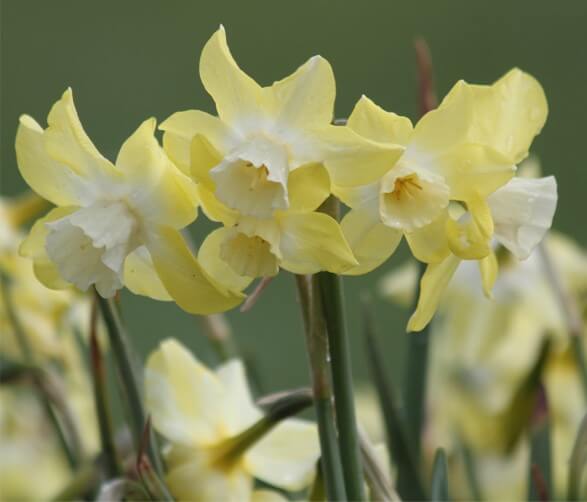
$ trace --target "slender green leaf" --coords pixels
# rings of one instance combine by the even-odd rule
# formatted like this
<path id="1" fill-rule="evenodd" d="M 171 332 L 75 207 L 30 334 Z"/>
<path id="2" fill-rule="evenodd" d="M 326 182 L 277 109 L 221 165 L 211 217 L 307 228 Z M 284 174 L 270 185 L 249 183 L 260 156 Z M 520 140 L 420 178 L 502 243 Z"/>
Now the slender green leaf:
<path id="1" fill-rule="evenodd" d="M 450 500 L 449 493 L 448 468 L 446 455 L 444 449 L 440 448 L 436 452 L 434 460 L 431 485 L 431 501 L 435 502 L 446 501 Z"/>
<path id="2" fill-rule="evenodd" d="M 583 419 L 579 427 L 571 456 L 569 470 L 568 493 L 568 500 L 573 502 L 587 499 L 587 413 Z"/>
<path id="3" fill-rule="evenodd" d="M 548 494 L 553 493 L 551 457 L 552 459 L 551 446 L 551 437 L 550 420 L 546 392 L 544 386 L 540 385 L 538 391 L 530 428 L 530 468 L 528 484 L 528 500 L 539 500 L 548 499 Z"/>

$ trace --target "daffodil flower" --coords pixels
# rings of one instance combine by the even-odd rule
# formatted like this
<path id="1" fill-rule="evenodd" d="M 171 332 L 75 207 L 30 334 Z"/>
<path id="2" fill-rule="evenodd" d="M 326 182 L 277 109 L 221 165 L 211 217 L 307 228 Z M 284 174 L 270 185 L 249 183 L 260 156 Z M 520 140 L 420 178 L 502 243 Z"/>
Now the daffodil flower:
<path id="1" fill-rule="evenodd" d="M 493 232 L 493 224 L 487 198 L 511 179 L 518 163 L 525 157 L 533 137 L 540 132 L 547 116 L 547 104 L 541 87 L 532 77 L 518 70 L 513 70 L 491 86 L 469 85 L 462 81 L 456 84 L 437 109 L 428 113 L 413 127 L 409 119 L 385 111 L 363 95 L 348 120 L 348 126 L 364 137 L 376 142 L 401 145 L 406 149 L 398 160 L 390 154 L 384 174 L 372 183 L 353 187 L 335 187 L 334 192 L 352 209 L 342 221 L 342 228 L 360 264 L 346 273 L 361 274 L 374 269 L 391 255 L 404 235 L 415 257 L 427 263 L 439 263 L 451 253 L 469 259 L 486 257 L 491 250 L 488 244 Z M 468 213 L 465 217 L 456 222 L 452 214 L 456 206 L 457 211 Z M 364 170 L 369 166 L 357 165 L 356 170 Z"/>
<path id="2" fill-rule="evenodd" d="M 200 61 L 200 75 L 204 86 L 216 103 L 218 117 L 194 110 L 175 113 L 161 124 L 160 128 L 165 131 L 163 145 L 171 159 L 197 182 L 203 210 L 215 221 L 242 216 L 269 219 L 277 212 L 286 210 L 313 211 L 330 195 L 330 177 L 341 185 L 364 183 L 375 179 L 386 158 L 399 156 L 403 148 L 396 145 L 378 145 L 362 138 L 345 127 L 331 125 L 335 96 L 335 83 L 332 69 L 326 60 L 318 56 L 312 58 L 291 75 L 267 87 L 262 87 L 238 67 L 228 48 L 224 28 L 220 27 L 203 48 Z M 357 161 L 371 168 L 364 171 L 354 169 Z"/>
<path id="3" fill-rule="evenodd" d="M 518 260 L 525 260 L 542 240 L 551 226 L 557 203 L 557 187 L 555 178 L 550 176 L 545 178 L 531 179 L 516 177 L 488 197 L 488 202 L 494 227 L 493 237 L 495 245 L 501 245 L 514 255 Z M 437 308 L 441 297 L 452 276 L 461 262 L 461 257 L 451 254 L 441 262 L 429 264 L 421 279 L 420 294 L 416 310 L 408 322 L 408 331 L 419 331 L 428 324 Z M 491 292 L 498 273 L 498 259 L 491 249 L 489 255 L 478 260 L 484 293 L 491 297 Z"/>
<path id="4" fill-rule="evenodd" d="M 146 404 L 156 430 L 170 442 L 166 456 L 167 468 L 166 483 L 177 500 L 228 501 L 243 501 L 255 499 L 260 495 L 253 493 L 254 478 L 286 490 L 300 490 L 312 482 L 319 453 L 317 430 L 314 425 L 303 420 L 289 419 L 282 421 L 249 448 L 243 448 L 243 435 L 263 417 L 262 412 L 253 404 L 242 363 L 238 360 L 230 360 L 215 371 L 208 369 L 177 341 L 171 339 L 163 342 L 149 358 L 146 366 L 145 379 Z"/>
<path id="5" fill-rule="evenodd" d="M 175 167 L 154 138 L 155 119 L 147 119 L 123 144 L 114 165 L 100 154 L 84 131 L 74 106 L 72 92 L 68 89 L 50 111 L 48 118 L 48 128 L 44 130 L 29 116 L 21 116 L 16 141 L 17 160 L 21 174 L 34 191 L 57 206 L 35 223 L 28 238 L 21 247 L 22 254 L 33 259 L 36 275 L 47 287 L 58 288 L 72 283 L 83 292 L 93 285 L 103 297 L 110 297 L 125 284 L 134 292 L 162 300 L 174 299 L 184 309 L 196 313 L 209 313 L 231 308 L 242 300 L 242 294 L 223 288 L 206 273 L 192 255 L 178 231 L 196 218 L 198 197 L 193 182 Z"/>

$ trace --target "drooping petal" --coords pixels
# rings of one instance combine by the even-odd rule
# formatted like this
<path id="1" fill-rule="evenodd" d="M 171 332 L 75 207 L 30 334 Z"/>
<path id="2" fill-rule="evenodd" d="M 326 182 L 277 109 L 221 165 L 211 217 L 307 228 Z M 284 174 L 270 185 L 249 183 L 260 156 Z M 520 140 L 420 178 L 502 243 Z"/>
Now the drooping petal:
<path id="1" fill-rule="evenodd" d="M 420 294 L 415 312 L 411 315 L 407 328 L 408 331 L 420 331 L 429 323 L 436 311 L 442 295 L 461 260 L 456 256 L 451 254 L 442 262 L 428 265 L 424 274 L 420 282 Z"/>
<path id="2" fill-rule="evenodd" d="M 42 284 L 52 289 L 63 289 L 71 285 L 61 277 L 55 264 L 49 259 L 46 249 L 46 241 L 49 230 L 46 226 L 46 224 L 60 219 L 69 215 L 80 208 L 72 206 L 71 207 L 58 207 L 53 209 L 46 215 L 35 222 L 30 231 L 29 234 L 21 244 L 19 251 L 22 256 L 32 259 L 35 275 Z"/>
<path id="3" fill-rule="evenodd" d="M 315 55 L 291 75 L 273 84 L 271 90 L 275 100 L 277 128 L 309 128 L 328 125 L 333 120 L 334 103 L 336 90 L 334 75 L 330 64 L 323 58 Z"/>
<path id="4" fill-rule="evenodd" d="M 225 287 L 237 291 L 241 291 L 247 287 L 253 280 L 251 277 L 238 275 L 230 265 L 221 258 L 221 248 L 224 241 L 228 238 L 231 232 L 231 228 L 222 227 L 211 232 L 202 243 L 198 252 L 198 260 L 203 268 L 208 274 Z"/>
<path id="5" fill-rule="evenodd" d="M 381 182 L 379 180 L 369 184 L 352 187 L 333 186 L 332 189 L 333 194 L 345 204 L 351 208 L 367 207 L 375 213 L 379 211 L 379 197 L 381 190 Z"/>
<path id="6" fill-rule="evenodd" d="M 135 294 L 150 297 L 157 300 L 164 301 L 168 301 L 173 300 L 163 285 L 155 269 L 148 251 L 143 245 L 127 256 L 124 265 L 124 283 L 127 288 Z"/>
<path id="7" fill-rule="evenodd" d="M 322 213 L 285 213 L 280 217 L 281 237 L 279 245 L 283 258 L 281 265 L 285 269 L 294 273 L 303 274 L 315 273 L 322 270 L 340 274 L 358 264 L 343 234 L 339 224 L 331 217 Z"/>
<path id="8" fill-rule="evenodd" d="M 446 224 L 448 215 L 445 210 L 438 218 L 428 225 L 405 234 L 405 236 L 411 251 L 416 259 L 425 263 L 437 263 L 445 259 L 450 252 L 446 231 Z"/>
<path id="9" fill-rule="evenodd" d="M 215 101 L 218 114 L 222 120 L 234 129 L 240 129 L 245 124 L 259 119 L 262 114 L 262 109 L 263 92 L 261 87 L 238 67 L 228 47 L 224 27 L 220 26 L 206 44 L 202 51 L 200 61 L 200 76 L 205 88 Z"/>
<path id="10" fill-rule="evenodd" d="M 124 143 L 121 148 L 116 161 L 117 168 L 124 174 L 126 182 L 129 186 L 129 192 L 126 197 L 128 201 L 133 207 L 148 224 L 162 224 L 171 226 L 175 228 L 184 228 L 196 218 L 197 212 L 198 198 L 195 184 L 172 163 L 158 143 L 154 135 L 156 120 L 152 118 L 143 122 L 138 128 Z"/>
<path id="11" fill-rule="evenodd" d="M 489 255 L 479 260 L 479 267 L 482 283 L 484 293 L 488 298 L 492 298 L 492 290 L 497 278 L 499 266 L 495 253 L 491 252 Z"/>
<path id="12" fill-rule="evenodd" d="M 46 148 L 50 156 L 55 160 L 66 165 L 79 175 L 87 179 L 96 185 L 96 189 L 112 191 L 112 183 L 121 178 L 120 174 L 109 161 L 102 156 L 86 134 L 80 121 L 74 104 L 72 91 L 69 87 L 58 102 L 54 104 L 48 116 L 48 127 L 45 131 L 44 138 Z"/>
<path id="13" fill-rule="evenodd" d="M 514 178 L 507 184 L 489 196 L 488 201 L 494 221 L 496 239 L 515 255 L 519 259 L 526 259 L 532 251 L 542 240 L 544 236 L 551 226 L 557 203 L 557 190 L 556 181 L 553 176 L 538 179 Z"/>
<path id="14" fill-rule="evenodd" d="M 342 231 L 359 265 L 346 271 L 344 275 L 361 275 L 373 270 L 385 261 L 393 254 L 401 240 L 402 232 L 382 224 L 373 214 L 362 209 L 353 209 L 344 216 L 341 222 Z"/>
<path id="15" fill-rule="evenodd" d="M 384 143 L 392 143 L 407 146 L 413 131 L 413 127 L 411 121 L 407 118 L 384 110 L 367 97 L 363 95 L 356 104 L 348 120 L 347 126 L 362 136 L 368 139 Z"/>
<path id="16" fill-rule="evenodd" d="M 448 240 L 448 244 L 452 252 L 463 259 L 481 259 L 488 255 L 491 251 L 490 242 L 494 229 L 493 220 L 490 209 L 487 203 L 483 198 L 476 196 L 467 201 L 467 206 L 468 212 L 457 220 L 448 217 L 446 224 L 446 232 Z"/>
<path id="17" fill-rule="evenodd" d="M 243 431 L 252 425 L 262 417 L 261 411 L 255 406 L 248 383 L 243 362 L 234 358 L 216 369 L 216 374 L 224 387 L 226 394 L 227 411 L 221 418 L 229 435 L 233 436 Z"/>
<path id="18" fill-rule="evenodd" d="M 245 463 L 248 470 L 256 477 L 265 482 L 286 490 L 301 490 L 312 482 L 316 469 L 316 462 L 320 454 L 319 441 L 316 426 L 306 421 L 295 419 L 290 419 L 280 423 L 245 454 Z"/>
<path id="19" fill-rule="evenodd" d="M 307 131 L 296 138 L 292 138 L 290 144 L 293 165 L 297 166 L 314 162 L 323 162 L 328 170 L 333 184 L 343 186 L 354 186 L 372 183 L 378 179 L 393 166 L 405 149 L 399 145 L 379 143 L 363 138 L 346 126 L 329 126 L 318 129 Z"/>
<path id="20" fill-rule="evenodd" d="M 322 204 L 330 194 L 330 179 L 327 171 L 322 164 L 307 164 L 294 170 L 289 173 L 288 181 L 289 209 L 293 211 L 302 212 L 306 212 L 313 211 Z"/>
<path id="21" fill-rule="evenodd" d="M 67 206 L 74 205 L 79 206 L 93 198 L 92 189 L 87 180 L 66 165 L 58 163 L 49 156 L 45 148 L 43 136 L 43 130 L 37 122 L 30 116 L 22 115 L 19 120 L 15 146 L 19 171 L 29 186 L 40 196 L 57 205 Z"/>
<path id="22" fill-rule="evenodd" d="M 146 245 L 149 251 L 157 272 L 164 286 L 178 305 L 188 312 L 196 314 L 209 314 L 228 310 L 239 304 L 245 298 L 242 293 L 226 289 L 212 278 L 201 266 L 190 251 L 179 232 L 169 227 L 160 227 L 156 234 L 152 233 L 148 235 Z"/>
<path id="23" fill-rule="evenodd" d="M 191 166 L 190 175 L 196 182 L 203 185 L 211 191 L 215 191 L 215 185 L 214 181 L 210 175 L 210 171 L 222 162 L 222 156 L 203 135 L 197 135 L 192 139 L 190 149 L 191 161 Z"/>
<path id="24" fill-rule="evenodd" d="M 214 443 L 222 438 L 221 422 L 220 418 L 223 413 L 224 400 L 226 396 L 222 385 L 216 375 L 196 359 L 187 349 L 174 339 L 167 339 L 161 343 L 158 349 L 149 356 L 145 369 L 145 399 L 147 409 L 152 418 L 155 429 L 167 439 L 189 447 L 197 447 Z"/>

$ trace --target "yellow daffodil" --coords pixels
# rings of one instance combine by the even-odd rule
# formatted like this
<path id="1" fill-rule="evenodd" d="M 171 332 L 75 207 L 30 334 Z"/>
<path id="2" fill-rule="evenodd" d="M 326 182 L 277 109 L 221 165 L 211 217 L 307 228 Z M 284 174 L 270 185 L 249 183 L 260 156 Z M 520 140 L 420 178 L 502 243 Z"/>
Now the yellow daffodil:
<path id="1" fill-rule="evenodd" d="M 241 501 L 252 500 L 254 478 L 287 490 L 300 490 L 312 481 L 319 452 L 318 436 L 315 426 L 303 420 L 291 419 L 280 422 L 269 432 L 248 448 L 243 448 L 243 435 L 263 417 L 262 413 L 253 403 L 242 364 L 239 360 L 230 360 L 215 371 L 209 370 L 175 340 L 166 340 L 149 358 L 146 367 L 145 386 L 147 407 L 152 417 L 155 429 L 170 442 L 166 457 L 168 468 L 166 481 L 172 493 L 178 500 L 227 501 Z"/>
<path id="2" fill-rule="evenodd" d="M 372 183 L 353 187 L 335 187 L 334 191 L 352 210 L 343 218 L 342 227 L 360 264 L 348 273 L 362 274 L 376 267 L 391 255 L 404 234 L 415 257 L 427 263 L 439 263 L 452 253 L 463 258 L 482 258 L 490 253 L 488 243 L 494 230 L 487 198 L 512 178 L 516 164 L 526 156 L 531 141 L 540 131 L 546 119 L 547 103 L 542 89 L 536 80 L 519 70 L 512 70 L 492 86 L 470 85 L 462 81 L 456 84 L 437 109 L 428 113 L 413 127 L 409 119 L 385 111 L 363 95 L 348 120 L 348 126 L 364 137 L 385 144 L 398 144 L 406 148 L 401 157 L 390 156 L 386 170 L 380 178 Z M 466 214 L 456 222 L 453 213 L 455 208 Z M 362 171 L 366 166 L 358 165 Z"/>
<path id="3" fill-rule="evenodd" d="M 512 179 L 505 185 L 490 195 L 487 201 L 494 229 L 493 236 L 495 245 L 502 246 L 520 260 L 525 260 L 541 241 L 551 226 L 557 202 L 557 190 L 555 178 L 551 176 L 545 178 L 529 179 L 518 177 Z M 436 310 L 442 294 L 461 261 L 459 256 L 452 253 L 441 262 L 429 264 L 420 282 L 420 294 L 416 310 L 408 322 L 408 330 L 418 331 L 427 325 Z M 482 286 L 486 295 L 490 296 L 498 271 L 498 259 L 491 249 L 488 255 L 477 260 L 482 280 Z"/>
<path id="4" fill-rule="evenodd" d="M 184 309 L 196 313 L 208 313 L 231 308 L 242 300 L 242 294 L 228 290 L 215 282 L 200 266 L 187 247 L 178 231 L 196 218 L 197 198 L 194 184 L 172 164 L 154 138 L 155 119 L 146 120 L 123 145 L 114 165 L 101 155 L 84 132 L 75 109 L 71 90 L 67 90 L 48 115 L 48 128 L 44 130 L 29 116 L 21 116 L 16 141 L 17 158 L 20 171 L 27 183 L 40 195 L 57 206 L 35 224 L 21 248 L 21 254 L 34 259 L 36 276 L 49 287 L 58 288 L 71 283 L 83 291 L 94 285 L 102 296 L 110 297 L 125 284 L 133 291 L 162 300 L 173 298 Z"/>
<path id="5" fill-rule="evenodd" d="M 334 76 L 328 61 L 318 56 L 312 58 L 291 75 L 267 87 L 262 87 L 241 70 L 233 59 L 227 44 L 224 28 L 220 27 L 204 47 L 200 61 L 200 75 L 205 88 L 215 101 L 218 117 L 194 110 L 175 113 L 159 126 L 165 131 L 163 145 L 171 159 L 197 181 L 203 209 L 211 219 L 222 221 L 229 215 L 234 219 L 239 215 L 265 219 L 271 218 L 275 212 L 284 210 L 313 211 L 330 195 L 330 176 L 339 184 L 369 182 L 377 175 L 382 159 L 400 155 L 402 148 L 396 145 L 377 145 L 361 138 L 346 127 L 332 126 L 335 92 Z M 353 168 L 357 162 L 370 166 L 371 170 L 361 171 Z"/>

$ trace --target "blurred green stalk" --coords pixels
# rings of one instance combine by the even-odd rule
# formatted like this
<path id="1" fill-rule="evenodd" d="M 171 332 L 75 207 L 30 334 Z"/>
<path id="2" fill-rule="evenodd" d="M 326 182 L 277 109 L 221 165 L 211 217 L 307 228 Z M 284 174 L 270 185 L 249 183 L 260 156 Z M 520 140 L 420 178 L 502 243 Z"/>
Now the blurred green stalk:
<path id="1" fill-rule="evenodd" d="M 108 480 L 116 477 L 121 474 L 122 470 L 118 460 L 116 448 L 114 440 L 114 431 L 112 425 L 111 410 L 110 410 L 103 356 L 99 343 L 97 332 L 97 301 L 94 299 L 91 310 L 90 327 L 90 351 L 91 369 L 94 393 L 94 398 L 97 414 L 102 454 L 101 460 Z"/>
<path id="2" fill-rule="evenodd" d="M 54 429 L 59 443 L 64 453 L 69 466 L 73 470 L 77 468 L 79 461 L 79 452 L 74 449 L 70 443 L 53 406 L 50 394 L 41 380 L 38 372 L 32 372 L 33 380 L 38 398 Z M 7 279 L 4 274 L 0 273 L 0 284 L 1 294 L 9 321 L 14 330 L 15 336 L 24 361 L 27 366 L 34 367 L 35 363 L 32 349 L 29 343 L 28 338 L 16 314 L 11 299 Z"/>
<path id="3" fill-rule="evenodd" d="M 449 493 L 448 474 L 448 468 L 446 454 L 442 448 L 438 448 L 436 452 L 433 466 L 431 486 L 431 496 L 430 500 L 433 502 L 450 501 Z"/>
<path id="4" fill-rule="evenodd" d="M 133 442 L 137 452 L 141 446 L 143 432 L 146 422 L 146 416 L 142 401 L 141 388 L 138 377 L 138 365 L 129 344 L 128 338 L 125 334 L 118 315 L 117 309 L 112 300 L 103 299 L 96 291 L 95 295 L 98 301 L 99 308 L 105 323 L 120 380 L 130 413 L 130 427 L 132 432 Z M 161 476 L 163 475 L 163 466 L 155 442 L 155 435 L 151 433 L 151 439 L 148 446 L 148 455 L 157 473 Z"/>
<path id="5" fill-rule="evenodd" d="M 321 451 L 321 470 L 328 499 L 332 501 L 347 500 L 334 415 L 332 387 L 330 381 L 330 370 L 328 362 L 328 340 L 326 335 L 319 292 L 313 276 L 295 275 L 303 319 L 307 351 L 311 372 L 314 404 L 318 426 Z"/>

